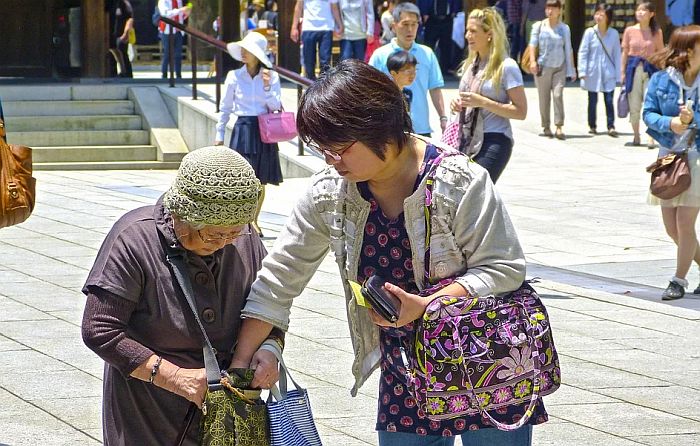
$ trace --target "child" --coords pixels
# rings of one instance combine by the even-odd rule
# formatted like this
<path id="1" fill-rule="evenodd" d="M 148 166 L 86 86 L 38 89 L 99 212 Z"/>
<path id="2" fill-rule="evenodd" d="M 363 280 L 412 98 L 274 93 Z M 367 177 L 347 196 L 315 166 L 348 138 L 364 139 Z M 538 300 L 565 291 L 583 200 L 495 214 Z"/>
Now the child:
<path id="1" fill-rule="evenodd" d="M 387 68 L 397 86 L 403 92 L 406 102 L 408 111 L 410 111 L 411 104 L 413 93 L 408 87 L 413 83 L 416 77 L 416 71 L 417 59 L 410 53 L 406 51 L 399 51 L 390 55 L 387 60 Z"/>
<path id="2" fill-rule="evenodd" d="M 217 135 L 214 145 L 223 145 L 226 125 L 232 112 L 237 118 L 232 134 L 229 146 L 240 153 L 252 166 L 263 187 L 253 225 L 254 229 L 262 236 L 262 232 L 258 224 L 258 218 L 265 193 L 265 184 L 280 184 L 282 177 L 277 143 L 269 144 L 262 142 L 258 125 L 258 115 L 281 109 L 281 88 L 278 74 L 261 66 L 271 68 L 272 64 L 266 55 L 267 39 L 258 32 L 249 32 L 241 42 L 228 43 L 227 47 L 229 54 L 235 59 L 242 62 L 244 66 L 228 73 L 225 83 L 225 93 L 220 103 L 221 116 L 216 127 Z"/>

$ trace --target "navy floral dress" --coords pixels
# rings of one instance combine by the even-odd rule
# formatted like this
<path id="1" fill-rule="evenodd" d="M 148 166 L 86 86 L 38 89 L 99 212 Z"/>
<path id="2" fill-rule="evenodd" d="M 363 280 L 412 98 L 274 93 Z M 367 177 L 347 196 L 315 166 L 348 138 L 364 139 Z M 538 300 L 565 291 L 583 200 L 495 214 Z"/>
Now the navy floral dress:
<path id="1" fill-rule="evenodd" d="M 410 354 L 415 340 L 416 322 L 397 328 L 381 328 L 380 337 L 381 352 L 378 412 L 376 430 L 424 435 L 451 436 L 459 435 L 468 430 L 475 430 L 490 426 L 490 422 L 479 415 L 442 421 L 432 421 L 427 419 L 408 389 L 402 350 Z M 357 274 L 359 284 L 375 273 L 382 276 L 385 280 L 398 286 L 407 292 L 417 294 L 419 290 L 415 282 L 410 241 L 405 226 L 404 213 L 394 219 L 387 218 L 372 195 L 367 182 L 359 182 L 357 186 L 363 198 L 370 203 L 370 212 L 365 226 L 362 251 Z M 439 154 L 435 146 L 428 144 L 423 164 L 414 186 L 414 192 Z M 498 421 L 512 423 L 518 420 L 524 411 L 517 407 L 495 410 L 492 414 Z M 529 424 L 537 424 L 547 421 L 548 417 L 540 401 L 536 407 Z"/>

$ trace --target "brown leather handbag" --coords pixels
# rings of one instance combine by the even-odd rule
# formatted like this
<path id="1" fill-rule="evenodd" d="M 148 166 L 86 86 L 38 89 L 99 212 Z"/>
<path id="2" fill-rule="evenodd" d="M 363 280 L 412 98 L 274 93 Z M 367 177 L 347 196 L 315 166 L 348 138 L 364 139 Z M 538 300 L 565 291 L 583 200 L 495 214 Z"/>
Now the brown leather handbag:
<path id="1" fill-rule="evenodd" d="M 36 181 L 32 176 L 32 156 L 31 149 L 25 146 L 7 144 L 5 140 L 5 129 L 4 122 L 0 118 L 0 228 L 18 224 L 23 222 L 30 216 L 35 204 L 35 187 Z"/>
<path id="2" fill-rule="evenodd" d="M 655 196 L 661 199 L 672 199 L 688 189 L 691 183 L 691 178 L 688 163 L 687 151 L 680 153 L 672 153 L 658 159 L 646 168 L 647 172 L 651 173 L 651 177 L 650 192 Z"/>

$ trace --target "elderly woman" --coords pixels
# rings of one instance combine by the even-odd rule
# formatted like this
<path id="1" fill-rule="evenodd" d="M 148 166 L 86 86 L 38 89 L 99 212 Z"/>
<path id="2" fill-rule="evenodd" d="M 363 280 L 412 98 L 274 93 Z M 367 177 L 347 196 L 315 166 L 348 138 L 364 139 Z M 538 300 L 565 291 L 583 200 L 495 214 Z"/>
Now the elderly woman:
<path id="1" fill-rule="evenodd" d="M 456 279 L 436 294 L 454 296 L 501 294 L 518 288 L 524 279 L 525 261 L 515 230 L 486 170 L 459 153 L 448 153 L 413 133 L 410 117 L 404 104 L 403 95 L 389 77 L 361 62 L 349 60 L 341 62 L 307 90 L 300 103 L 297 123 L 301 138 L 322 152 L 329 167 L 314 176 L 252 286 L 243 314 L 245 318 L 232 364 L 246 367 L 257 348 L 275 326 L 287 330 L 292 300 L 301 293 L 329 250 L 333 250 L 346 295 L 347 311 L 355 356 L 353 396 L 376 368 L 381 367 L 377 424 L 380 445 L 452 445 L 456 435 L 461 435 L 465 444 L 530 445 L 531 425 L 509 433 L 490 428 L 478 416 L 429 422 L 410 394 L 398 350 L 411 351 L 418 319 L 433 296 L 419 296 L 419 292 L 441 279 Z M 390 323 L 357 303 L 347 280 L 361 282 L 376 273 L 386 280 L 384 288 L 402 301 L 398 322 Z M 429 247 L 426 253 L 425 201 L 428 190 L 432 190 Z M 547 416 L 542 405 L 538 404 L 531 423 L 544 422 Z M 512 423 L 515 409 L 494 416 Z"/>
<path id="2" fill-rule="evenodd" d="M 253 170 L 239 154 L 225 147 L 206 147 L 185 155 L 172 187 L 154 204 L 130 211 L 117 221 L 105 239 L 83 289 L 87 297 L 82 329 L 84 342 L 105 361 L 103 407 L 103 436 L 105 445 L 173 445 L 186 426 L 185 420 L 192 403 L 201 406 L 207 389 L 202 350 L 202 335 L 167 259 L 166 251 L 171 248 L 185 255 L 197 308 L 222 368 L 228 367 L 240 327 L 240 314 L 266 250 L 257 234 L 248 229 L 254 216 L 261 188 Z M 252 361 L 257 369 L 253 386 L 269 387 L 277 378 L 276 361 L 270 352 L 260 350 Z M 183 445 L 198 445 L 200 411 L 197 411 Z M 277 342 L 281 333 L 273 332 L 270 336 Z"/>

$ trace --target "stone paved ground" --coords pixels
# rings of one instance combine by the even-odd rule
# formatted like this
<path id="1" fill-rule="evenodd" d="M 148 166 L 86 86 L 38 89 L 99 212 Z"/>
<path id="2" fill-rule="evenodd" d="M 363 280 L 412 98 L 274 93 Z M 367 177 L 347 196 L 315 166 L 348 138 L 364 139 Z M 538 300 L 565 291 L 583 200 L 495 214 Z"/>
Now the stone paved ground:
<path id="1" fill-rule="evenodd" d="M 644 205 L 647 177 L 642 168 L 655 158 L 652 150 L 622 146 L 628 137 L 586 136 L 585 96 L 575 88 L 566 89 L 568 141 L 561 142 L 536 136 L 539 128 L 534 90 L 528 87 L 529 119 L 515 124 L 516 147 L 510 163 L 498 186 L 516 225 L 530 263 L 530 275 L 543 278 L 538 287 L 549 310 L 562 365 L 563 387 L 545 400 L 551 421 L 534 429 L 533 445 L 696 445 L 700 443 L 700 299 L 693 295 L 669 305 L 657 299 L 673 269 L 674 249 L 662 230 L 658 209 Z M 38 172 L 38 202 L 33 217 L 22 225 L 0 230 L 0 445 L 89 445 L 101 442 L 100 412 L 102 361 L 82 345 L 79 328 L 84 300 L 79 290 L 103 238 L 115 219 L 131 208 L 152 203 L 173 178 L 174 172 L 113 171 L 109 172 Z M 325 445 L 376 445 L 374 429 L 377 380 L 376 374 L 355 399 L 349 396 L 351 352 L 341 291 L 332 259 L 326 259 L 306 290 L 295 302 L 285 356 L 299 381 L 309 388 L 317 423 Z M 263 225 L 269 246 L 306 179 L 292 179 L 268 190 Z M 629 132 L 629 124 L 618 122 L 618 131 Z"/>

